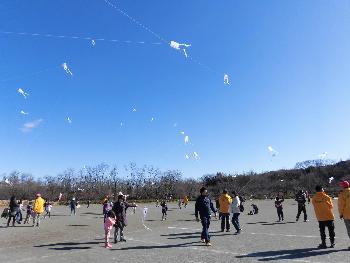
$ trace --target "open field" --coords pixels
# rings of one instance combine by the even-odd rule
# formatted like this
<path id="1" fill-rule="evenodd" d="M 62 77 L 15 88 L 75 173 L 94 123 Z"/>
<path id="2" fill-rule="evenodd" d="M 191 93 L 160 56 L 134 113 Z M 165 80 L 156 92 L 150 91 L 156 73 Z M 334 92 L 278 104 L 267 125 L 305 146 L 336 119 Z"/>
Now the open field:
<path id="1" fill-rule="evenodd" d="M 336 248 L 323 250 L 315 249 L 320 242 L 317 222 L 311 205 L 307 206 L 310 222 L 294 222 L 297 207 L 294 201 L 285 201 L 285 223 L 276 223 L 276 213 L 272 201 L 259 201 L 260 214 L 255 216 L 242 215 L 241 220 L 243 231 L 241 235 L 234 235 L 232 228 L 230 233 L 221 233 L 219 223 L 214 217 L 211 224 L 212 247 L 205 247 L 199 240 L 201 225 L 193 220 L 194 206 L 193 202 L 185 209 L 179 210 L 174 203 L 169 205 L 168 221 L 160 222 L 161 210 L 153 204 L 148 204 L 149 209 L 146 224 L 152 231 L 145 230 L 141 222 L 141 208 L 137 209 L 136 214 L 132 214 L 130 209 L 128 216 L 129 224 L 125 231 L 127 242 L 114 245 L 112 249 L 103 249 L 103 220 L 101 214 L 102 206 L 93 205 L 88 210 L 85 206 L 79 209 L 76 216 L 69 216 L 68 208 L 62 206 L 53 208 L 51 219 L 42 220 L 40 229 L 28 225 L 6 228 L 5 220 L 1 219 L 0 232 L 0 262 L 14 263 L 25 262 L 99 262 L 163 262 L 256 262 L 262 261 L 283 262 L 350 262 L 348 248 L 350 244 L 343 221 L 336 219 Z M 251 202 L 247 202 L 245 206 L 247 211 Z"/>

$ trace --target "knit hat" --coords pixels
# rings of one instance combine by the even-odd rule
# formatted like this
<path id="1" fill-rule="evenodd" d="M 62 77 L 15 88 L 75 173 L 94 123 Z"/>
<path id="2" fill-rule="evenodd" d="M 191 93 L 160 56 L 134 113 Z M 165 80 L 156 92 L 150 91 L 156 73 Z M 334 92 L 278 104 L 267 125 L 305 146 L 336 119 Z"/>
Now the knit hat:
<path id="1" fill-rule="evenodd" d="M 42 194 L 38 193 L 37 192 L 36 197 L 41 197 L 41 195 Z"/>
<path id="2" fill-rule="evenodd" d="M 342 181 L 339 183 L 339 187 L 340 186 L 343 188 L 349 188 L 350 185 L 348 181 Z"/>

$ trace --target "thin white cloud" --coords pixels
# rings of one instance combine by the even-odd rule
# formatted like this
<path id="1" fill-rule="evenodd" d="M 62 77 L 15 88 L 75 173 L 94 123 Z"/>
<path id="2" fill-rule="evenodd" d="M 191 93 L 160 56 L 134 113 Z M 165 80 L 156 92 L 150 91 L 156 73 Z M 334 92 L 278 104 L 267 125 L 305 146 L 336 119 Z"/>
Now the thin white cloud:
<path id="1" fill-rule="evenodd" d="M 38 120 L 33 120 L 35 121 L 25 123 L 20 129 L 23 133 L 27 133 L 32 131 L 34 129 L 38 127 L 43 120 L 44 119 L 36 119 Z"/>

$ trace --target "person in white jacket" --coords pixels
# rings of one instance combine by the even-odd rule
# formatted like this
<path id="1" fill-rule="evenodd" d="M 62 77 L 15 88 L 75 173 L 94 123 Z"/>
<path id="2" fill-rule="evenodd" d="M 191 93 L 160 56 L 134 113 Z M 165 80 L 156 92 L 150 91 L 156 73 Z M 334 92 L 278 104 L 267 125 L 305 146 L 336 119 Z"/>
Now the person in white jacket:
<path id="1" fill-rule="evenodd" d="M 239 219 L 240 213 L 240 207 L 241 203 L 239 197 L 235 191 L 232 192 L 233 198 L 233 200 L 231 204 L 231 210 L 233 215 L 232 216 L 232 223 L 234 227 L 236 230 L 236 234 L 240 234 L 241 231 Z"/>

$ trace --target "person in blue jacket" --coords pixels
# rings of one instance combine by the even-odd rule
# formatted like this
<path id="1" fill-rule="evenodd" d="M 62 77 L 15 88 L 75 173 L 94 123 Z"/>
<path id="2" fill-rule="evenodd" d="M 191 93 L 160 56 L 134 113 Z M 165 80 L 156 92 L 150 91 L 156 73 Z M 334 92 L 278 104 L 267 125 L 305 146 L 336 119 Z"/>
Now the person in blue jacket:
<path id="1" fill-rule="evenodd" d="M 216 215 L 216 210 L 213 205 L 212 201 L 210 199 L 207 195 L 208 195 L 207 189 L 203 186 L 200 190 L 200 196 L 196 199 L 195 208 L 195 216 L 197 221 L 199 222 L 199 218 L 200 218 L 202 225 L 203 228 L 201 236 L 201 241 L 207 245 L 207 246 L 211 246 L 210 240 L 209 229 L 211 217 L 211 211 L 213 211 Z"/>

